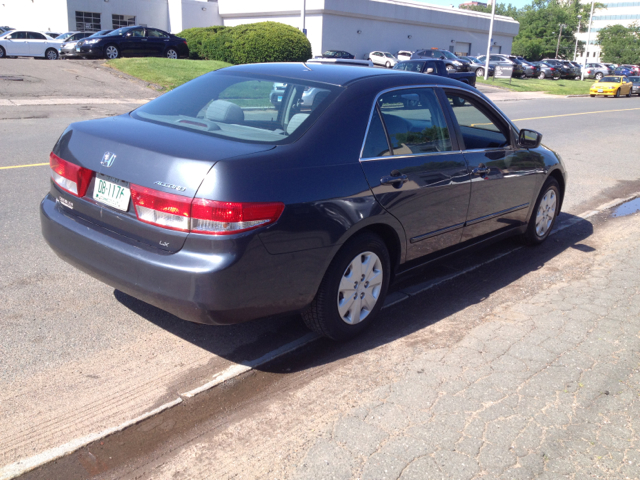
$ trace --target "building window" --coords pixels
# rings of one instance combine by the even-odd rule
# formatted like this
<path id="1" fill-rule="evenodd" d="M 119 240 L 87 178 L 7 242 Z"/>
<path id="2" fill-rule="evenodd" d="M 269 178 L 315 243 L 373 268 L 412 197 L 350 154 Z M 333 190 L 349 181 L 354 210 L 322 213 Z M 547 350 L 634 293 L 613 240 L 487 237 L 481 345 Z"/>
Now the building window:
<path id="1" fill-rule="evenodd" d="M 84 12 L 76 11 L 76 30 L 82 31 L 97 32 L 101 30 L 101 26 L 100 13 Z"/>
<path id="2" fill-rule="evenodd" d="M 112 29 L 116 29 L 124 27 L 136 25 L 136 17 L 128 15 L 120 15 L 112 14 Z"/>

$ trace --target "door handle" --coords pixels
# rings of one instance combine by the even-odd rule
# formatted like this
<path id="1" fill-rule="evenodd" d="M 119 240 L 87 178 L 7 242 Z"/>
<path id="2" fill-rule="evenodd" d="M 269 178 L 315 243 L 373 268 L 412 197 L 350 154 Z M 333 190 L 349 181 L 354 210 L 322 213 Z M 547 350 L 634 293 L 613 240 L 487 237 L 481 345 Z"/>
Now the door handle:
<path id="1" fill-rule="evenodd" d="M 400 175 L 393 175 L 385 176 L 380 179 L 380 185 L 392 185 L 397 188 L 399 188 L 409 180 L 406 174 L 402 174 Z"/>
<path id="2" fill-rule="evenodd" d="M 149 39 L 143 38 L 142 41 L 146 41 Z"/>
<path id="3" fill-rule="evenodd" d="M 472 170 L 472 174 L 477 175 L 484 175 L 489 173 L 490 172 L 490 168 L 486 167 L 477 167 L 479 168 L 475 168 Z"/>

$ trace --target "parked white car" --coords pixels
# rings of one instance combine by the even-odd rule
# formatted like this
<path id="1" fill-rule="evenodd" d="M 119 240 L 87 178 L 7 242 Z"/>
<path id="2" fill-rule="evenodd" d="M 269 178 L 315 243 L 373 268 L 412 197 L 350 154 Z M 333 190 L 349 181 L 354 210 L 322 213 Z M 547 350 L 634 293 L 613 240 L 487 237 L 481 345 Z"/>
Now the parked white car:
<path id="1" fill-rule="evenodd" d="M 388 52 L 375 51 L 370 53 L 368 59 L 372 61 L 376 65 L 384 66 L 387 68 L 392 68 L 399 61 L 395 56 Z"/>
<path id="2" fill-rule="evenodd" d="M 398 60 L 399 61 L 403 61 L 410 60 L 413 52 L 409 51 L 399 51 L 396 56 Z"/>
<path id="3" fill-rule="evenodd" d="M 44 57 L 51 60 L 55 60 L 59 58 L 58 47 L 61 45 L 52 38 L 44 33 L 31 31 L 15 30 L 8 34 L 0 37 L 0 59 L 5 57 L 18 56 Z"/>

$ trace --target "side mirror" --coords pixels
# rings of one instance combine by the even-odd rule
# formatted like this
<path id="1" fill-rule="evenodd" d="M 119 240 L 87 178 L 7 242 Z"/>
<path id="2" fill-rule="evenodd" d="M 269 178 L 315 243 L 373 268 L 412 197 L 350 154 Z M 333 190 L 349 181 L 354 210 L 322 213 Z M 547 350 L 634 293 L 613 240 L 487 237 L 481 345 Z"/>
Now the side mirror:
<path id="1" fill-rule="evenodd" d="M 432 69 L 434 68 L 429 67 L 431 68 L 426 68 L 428 69 L 424 72 L 427 74 L 432 74 L 434 70 Z"/>
<path id="2" fill-rule="evenodd" d="M 519 133 L 518 142 L 518 147 L 527 149 L 536 148 L 540 145 L 542 137 L 541 133 L 531 130 L 525 129 L 521 129 Z"/>
<path id="3" fill-rule="evenodd" d="M 127 37 L 131 37 L 132 35 L 132 33 L 131 32 L 127 32 L 125 36 Z"/>
<path id="4" fill-rule="evenodd" d="M 12 37 L 13 36 L 9 35 L 4 38 L 8 39 L 12 39 Z"/>

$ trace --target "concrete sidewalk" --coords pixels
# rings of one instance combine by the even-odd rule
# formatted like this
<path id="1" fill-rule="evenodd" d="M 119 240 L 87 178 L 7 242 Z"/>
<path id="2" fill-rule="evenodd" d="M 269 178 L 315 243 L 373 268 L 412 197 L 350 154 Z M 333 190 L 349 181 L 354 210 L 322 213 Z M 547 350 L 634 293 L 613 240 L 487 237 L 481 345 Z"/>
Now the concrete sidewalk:
<path id="1" fill-rule="evenodd" d="M 516 92 L 507 90 L 503 88 L 496 87 L 481 83 L 477 83 L 476 88 L 483 93 L 494 102 L 513 101 L 522 101 L 540 99 L 547 99 L 551 98 L 558 99 L 566 98 L 558 95 L 552 95 L 541 92 Z"/>
<path id="2" fill-rule="evenodd" d="M 562 240 L 552 237 L 549 242 L 569 242 L 570 248 L 546 258 L 542 266 L 483 297 L 481 284 L 503 278 L 515 266 L 513 257 L 483 272 L 470 284 L 448 284 L 466 297 L 477 295 L 482 297 L 462 310 L 437 304 L 444 292 L 427 295 L 412 307 L 436 318 L 431 326 L 327 365 L 319 366 L 300 373 L 299 385 L 273 395 L 244 417 L 220 419 L 198 433 L 194 440 L 173 444 L 167 456 L 155 456 L 124 476 L 137 478 L 394 479 L 529 479 L 640 478 L 640 274 L 640 216 L 636 215 L 613 219 L 599 218 L 600 225 L 592 235 L 566 230 Z M 411 302 L 404 302 L 392 315 L 398 319 L 411 313 Z M 168 427 L 158 420 L 159 431 Z M 444 309 L 454 314 L 437 313 Z"/>

